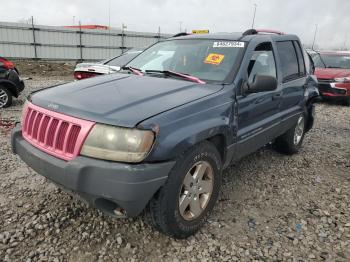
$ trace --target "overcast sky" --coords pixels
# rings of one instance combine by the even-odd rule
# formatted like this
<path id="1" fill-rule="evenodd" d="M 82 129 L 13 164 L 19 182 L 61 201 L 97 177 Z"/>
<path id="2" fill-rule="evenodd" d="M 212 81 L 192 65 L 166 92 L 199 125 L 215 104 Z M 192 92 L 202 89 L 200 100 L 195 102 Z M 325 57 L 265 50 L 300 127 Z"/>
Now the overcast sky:
<path id="1" fill-rule="evenodd" d="M 255 28 L 268 28 L 296 34 L 300 36 L 304 44 L 312 44 L 316 24 L 318 24 L 318 31 L 316 42 L 320 48 L 350 47 L 350 0 L 123 0 L 100 0 L 96 1 L 86 0 L 0 0 L 1 21 L 17 22 L 27 19 L 33 14 L 36 23 L 46 25 L 72 25 L 74 15 L 76 24 L 80 19 L 83 24 L 96 24 L 109 25 L 109 2 L 111 7 L 111 26 L 120 28 L 122 23 L 127 24 L 127 30 L 138 31 L 157 32 L 160 25 L 162 33 L 178 33 L 182 20 L 182 28 L 190 31 L 194 29 L 208 29 L 212 32 L 238 32 L 250 28 L 252 23 L 254 4 L 257 3 L 257 9 L 255 23 Z"/>

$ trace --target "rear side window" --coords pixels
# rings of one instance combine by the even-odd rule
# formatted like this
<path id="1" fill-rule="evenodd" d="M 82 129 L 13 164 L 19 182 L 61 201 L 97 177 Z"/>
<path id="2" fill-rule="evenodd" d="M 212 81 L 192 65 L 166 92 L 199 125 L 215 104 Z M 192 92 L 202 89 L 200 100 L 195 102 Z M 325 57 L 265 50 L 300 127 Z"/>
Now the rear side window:
<path id="1" fill-rule="evenodd" d="M 278 42 L 276 43 L 278 52 L 281 62 L 283 81 L 284 82 L 288 81 L 293 80 L 299 77 L 299 66 L 296 52 L 292 41 L 281 41 L 283 42 Z"/>
<path id="2" fill-rule="evenodd" d="M 299 76 L 305 76 L 306 72 L 304 58 L 300 45 L 297 41 L 294 41 L 294 44 L 298 59 L 299 69 Z"/>

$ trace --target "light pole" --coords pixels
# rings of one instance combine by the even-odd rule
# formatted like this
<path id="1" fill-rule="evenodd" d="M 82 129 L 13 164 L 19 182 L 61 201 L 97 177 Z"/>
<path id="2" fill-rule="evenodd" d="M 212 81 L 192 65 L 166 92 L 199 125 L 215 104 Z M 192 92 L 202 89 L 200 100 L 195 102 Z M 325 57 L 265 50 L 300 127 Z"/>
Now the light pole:
<path id="1" fill-rule="evenodd" d="M 251 26 L 252 30 L 254 28 L 255 20 L 256 15 L 257 5 L 258 4 L 254 3 L 254 11 L 252 23 L 252 28 Z"/>
<path id="2" fill-rule="evenodd" d="M 184 22 L 180 21 L 179 22 L 179 28 L 180 32 L 179 30 L 180 34 L 182 31 L 182 23 Z"/>
<path id="3" fill-rule="evenodd" d="M 318 29 L 318 24 L 316 24 L 315 27 L 314 38 L 313 39 L 312 50 L 314 50 L 315 40 L 316 42 L 316 37 Z"/>

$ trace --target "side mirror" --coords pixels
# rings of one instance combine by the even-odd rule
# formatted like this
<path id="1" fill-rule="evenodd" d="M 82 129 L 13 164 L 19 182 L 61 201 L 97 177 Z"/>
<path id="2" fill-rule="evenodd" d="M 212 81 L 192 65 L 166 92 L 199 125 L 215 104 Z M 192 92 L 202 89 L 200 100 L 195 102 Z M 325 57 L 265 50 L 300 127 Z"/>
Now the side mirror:
<path id="1" fill-rule="evenodd" d="M 243 92 L 246 94 L 252 93 L 256 93 L 270 91 L 276 90 L 278 85 L 277 80 L 275 77 L 266 75 L 255 75 L 254 79 L 252 83 L 245 83 L 243 86 Z"/>

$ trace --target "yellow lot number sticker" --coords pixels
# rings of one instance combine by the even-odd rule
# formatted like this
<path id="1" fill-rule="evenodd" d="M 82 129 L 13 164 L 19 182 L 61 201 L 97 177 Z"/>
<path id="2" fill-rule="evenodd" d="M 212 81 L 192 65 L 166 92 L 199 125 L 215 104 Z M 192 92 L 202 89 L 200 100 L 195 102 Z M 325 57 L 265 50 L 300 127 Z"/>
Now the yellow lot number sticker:
<path id="1" fill-rule="evenodd" d="M 211 53 L 205 58 L 204 63 L 217 65 L 221 64 L 221 63 L 224 59 L 225 56 L 221 54 Z"/>

